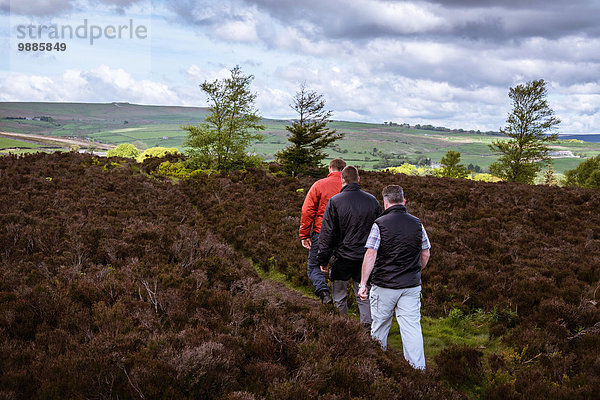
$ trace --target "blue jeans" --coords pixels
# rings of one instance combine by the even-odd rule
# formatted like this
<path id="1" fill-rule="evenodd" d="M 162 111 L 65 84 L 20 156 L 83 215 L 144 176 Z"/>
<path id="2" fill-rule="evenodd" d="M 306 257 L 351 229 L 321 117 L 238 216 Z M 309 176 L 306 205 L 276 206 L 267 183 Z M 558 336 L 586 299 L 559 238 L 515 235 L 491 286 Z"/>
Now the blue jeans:
<path id="1" fill-rule="evenodd" d="M 313 233 L 311 240 L 311 249 L 309 250 L 308 259 L 307 266 L 308 264 L 307 273 L 309 278 L 314 287 L 314 293 L 318 295 L 320 292 L 329 290 L 326 281 L 324 273 L 321 271 L 320 266 L 317 261 L 317 256 L 319 248 L 318 242 L 319 240 L 319 233 Z"/>

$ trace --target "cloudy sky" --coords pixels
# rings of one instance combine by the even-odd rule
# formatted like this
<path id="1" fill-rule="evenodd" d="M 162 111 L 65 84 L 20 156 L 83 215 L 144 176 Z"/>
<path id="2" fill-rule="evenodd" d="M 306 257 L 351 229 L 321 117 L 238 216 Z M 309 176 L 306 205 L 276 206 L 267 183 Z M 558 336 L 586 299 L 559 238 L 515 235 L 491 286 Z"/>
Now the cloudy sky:
<path id="1" fill-rule="evenodd" d="M 257 105 L 262 116 L 273 118 L 294 118 L 288 104 L 301 82 L 326 96 L 327 105 L 334 113 L 334 119 L 380 123 L 386 121 L 428 124 L 453 128 L 497 130 L 503 126 L 510 108 L 509 87 L 537 78 L 548 81 L 549 103 L 561 120 L 560 133 L 600 133 L 600 0 L 429 0 L 425 1 L 367 0 L 0 0 L 0 101 L 127 102 L 145 104 L 206 106 L 206 99 L 198 86 L 201 82 L 226 76 L 231 68 L 239 64 L 244 72 L 255 76 L 252 89 L 258 93 Z M 18 51 L 21 43 L 65 43 L 65 51 Z"/>

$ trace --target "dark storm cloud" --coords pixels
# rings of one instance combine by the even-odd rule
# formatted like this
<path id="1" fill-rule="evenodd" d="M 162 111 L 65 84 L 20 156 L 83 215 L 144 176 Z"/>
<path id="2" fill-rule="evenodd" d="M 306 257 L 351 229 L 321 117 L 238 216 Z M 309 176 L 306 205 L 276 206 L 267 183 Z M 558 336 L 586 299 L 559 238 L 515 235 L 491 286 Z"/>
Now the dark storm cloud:
<path id="1" fill-rule="evenodd" d="M 600 4 L 596 1 L 577 0 L 573 1 L 563 0 L 554 1 L 540 0 L 525 1 L 519 0 L 500 1 L 482 0 L 437 0 L 415 2 L 399 1 L 360 1 L 348 2 L 339 0 L 325 1 L 306 0 L 301 2 L 286 0 L 244 0 L 248 5 L 256 7 L 284 24 L 301 25 L 307 22 L 313 25 L 312 34 L 325 35 L 332 38 L 346 38 L 351 39 L 387 36 L 392 37 L 413 36 L 417 34 L 443 37 L 454 36 L 491 40 L 511 40 L 536 36 L 553 38 L 562 36 L 584 34 L 595 37 L 600 35 Z M 392 16 L 397 19 L 395 24 L 385 24 L 380 21 L 394 11 L 399 14 Z M 431 17 L 439 18 L 441 23 L 429 23 Z M 417 21 L 420 16 L 423 20 Z"/>

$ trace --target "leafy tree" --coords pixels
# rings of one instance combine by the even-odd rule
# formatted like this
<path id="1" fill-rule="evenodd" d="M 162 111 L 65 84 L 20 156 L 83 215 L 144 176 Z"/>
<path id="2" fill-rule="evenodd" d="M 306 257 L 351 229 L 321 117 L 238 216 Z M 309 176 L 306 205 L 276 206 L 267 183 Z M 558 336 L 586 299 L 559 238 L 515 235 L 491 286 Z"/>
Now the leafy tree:
<path id="1" fill-rule="evenodd" d="M 538 162 L 549 160 L 549 142 L 557 140 L 558 134 L 546 134 L 559 124 L 560 120 L 554 116 L 554 112 L 549 106 L 546 99 L 547 93 L 546 82 L 542 79 L 518 85 L 509 91 L 509 96 L 512 100 L 513 108 L 512 112 L 508 115 L 507 124 L 501 132 L 512 139 L 506 141 L 496 140 L 489 145 L 492 150 L 502 153 L 498 161 L 490 166 L 490 171 L 494 174 L 509 182 L 532 183 L 537 173 L 541 168 Z"/>
<path id="2" fill-rule="evenodd" d="M 107 151 L 107 157 L 116 157 L 135 158 L 140 155 L 140 151 L 133 144 L 127 143 L 122 143 L 115 148 Z"/>
<path id="3" fill-rule="evenodd" d="M 285 171 L 293 175 L 306 172 L 312 168 L 319 167 L 321 162 L 327 155 L 323 150 L 336 140 L 343 138 L 344 134 L 337 134 L 336 130 L 327 128 L 332 112 L 325 110 L 325 102 L 322 95 L 314 91 L 307 90 L 305 84 L 301 84 L 299 91 L 295 94 L 291 108 L 297 112 L 299 118 L 293 122 L 291 126 L 286 126 L 286 130 L 291 133 L 287 140 L 292 143 L 286 148 L 275 153 L 275 158 L 278 163 L 282 164 Z"/>
<path id="4" fill-rule="evenodd" d="M 450 150 L 442 157 L 441 161 L 442 167 L 438 170 L 437 175 L 442 177 L 457 178 L 465 178 L 469 175 L 464 165 L 460 163 L 461 156 L 460 152 Z"/>
<path id="5" fill-rule="evenodd" d="M 187 125 L 181 128 L 189 132 L 184 146 L 188 147 L 189 164 L 195 168 L 222 170 L 240 169 L 257 165 L 260 161 L 260 157 L 247 154 L 247 147 L 256 140 L 262 140 L 263 136 L 258 131 L 263 130 L 264 126 L 260 124 L 261 117 L 257 115 L 255 107 L 256 94 L 250 91 L 250 85 L 255 76 L 244 75 L 240 67 L 236 66 L 231 71 L 231 77 L 211 82 L 205 81 L 200 86 L 209 99 L 209 114 L 200 126 Z"/>
<path id="6" fill-rule="evenodd" d="M 565 185 L 570 186 L 578 186 L 588 188 L 600 188 L 600 155 L 586 160 L 581 163 L 574 169 L 565 172 Z"/>

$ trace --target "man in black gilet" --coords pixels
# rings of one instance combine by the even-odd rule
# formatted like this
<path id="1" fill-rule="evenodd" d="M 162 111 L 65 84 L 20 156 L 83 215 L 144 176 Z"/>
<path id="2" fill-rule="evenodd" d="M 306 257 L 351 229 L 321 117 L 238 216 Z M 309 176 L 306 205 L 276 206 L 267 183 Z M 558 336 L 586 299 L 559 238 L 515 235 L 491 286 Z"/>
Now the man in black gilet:
<path id="1" fill-rule="evenodd" d="M 387 348 L 387 338 L 392 321 L 394 310 L 399 324 L 405 358 L 415 369 L 425 369 L 425 361 L 422 334 L 420 320 L 421 271 L 426 265 L 430 257 L 430 242 L 420 220 L 407 212 L 402 187 L 391 184 L 383 189 L 384 206 L 385 210 L 382 216 L 376 219 L 366 244 L 367 249 L 364 257 L 359 295 L 363 299 L 367 299 L 367 281 L 371 284 L 369 295 L 372 319 L 371 335 L 380 342 L 383 349 Z"/>

